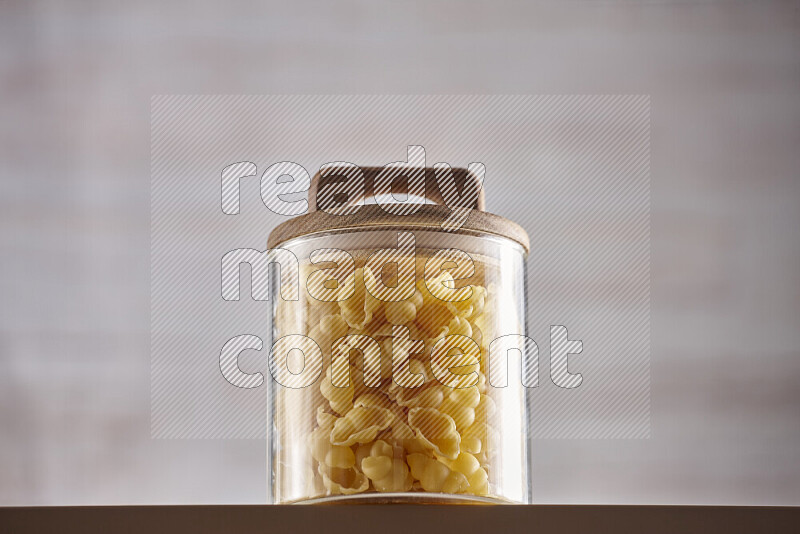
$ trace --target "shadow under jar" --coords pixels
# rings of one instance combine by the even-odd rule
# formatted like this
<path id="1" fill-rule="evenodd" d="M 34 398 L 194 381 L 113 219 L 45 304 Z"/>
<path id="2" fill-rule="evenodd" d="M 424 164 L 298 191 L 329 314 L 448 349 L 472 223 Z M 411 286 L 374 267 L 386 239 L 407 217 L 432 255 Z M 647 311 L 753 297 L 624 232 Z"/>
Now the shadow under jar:
<path id="1" fill-rule="evenodd" d="M 290 251 L 299 265 L 299 300 L 280 299 L 280 282 L 272 276 L 273 349 L 269 359 L 273 378 L 268 381 L 268 471 L 269 501 L 275 503 L 394 502 L 445 503 L 527 503 L 530 497 L 530 472 L 526 438 L 528 417 L 526 395 L 521 379 L 509 371 L 502 388 L 489 383 L 489 348 L 492 341 L 507 335 L 525 335 L 525 259 L 529 245 L 527 233 L 515 223 L 484 211 L 483 190 L 474 197 L 473 210 L 460 228 L 445 230 L 442 225 L 453 213 L 444 205 L 431 168 L 426 169 L 426 197 L 437 203 L 416 205 L 410 214 L 389 214 L 378 204 L 359 205 L 371 195 L 378 168 L 364 168 L 364 196 L 348 199 L 349 211 L 323 193 L 332 183 L 315 175 L 309 194 L 309 213 L 281 224 L 269 236 L 269 248 Z M 473 178 L 465 169 L 453 169 L 464 192 Z M 331 213 L 319 198 L 350 214 Z"/>

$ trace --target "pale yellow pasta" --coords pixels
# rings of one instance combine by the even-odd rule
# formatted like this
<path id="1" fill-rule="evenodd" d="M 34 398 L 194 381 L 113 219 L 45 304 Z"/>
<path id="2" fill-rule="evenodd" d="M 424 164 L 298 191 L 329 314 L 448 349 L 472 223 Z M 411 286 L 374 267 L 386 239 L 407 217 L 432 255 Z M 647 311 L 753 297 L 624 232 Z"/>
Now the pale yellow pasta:
<path id="1" fill-rule="evenodd" d="M 439 385 L 433 385 L 418 392 L 412 389 L 410 394 L 403 396 L 397 396 L 396 399 L 397 404 L 405 408 L 412 408 L 423 407 L 437 409 L 441 406 L 444 400 L 445 390 L 443 386 Z"/>
<path id="2" fill-rule="evenodd" d="M 352 404 L 355 392 L 354 382 L 352 379 L 347 387 L 338 387 L 333 384 L 333 367 L 328 367 L 320 385 L 320 390 L 324 398 L 328 400 L 331 408 L 340 415 L 345 415 L 352 408 Z"/>
<path id="3" fill-rule="evenodd" d="M 348 324 L 340 314 L 332 314 L 330 315 L 326 315 L 321 318 L 319 326 L 321 334 L 331 340 L 335 340 L 347 334 L 349 329 Z"/>
<path id="4" fill-rule="evenodd" d="M 411 379 L 405 380 L 403 376 L 394 376 L 392 381 L 386 389 L 386 395 L 400 406 L 409 407 L 410 399 L 422 394 L 427 388 L 432 387 L 437 383 L 432 373 L 424 362 L 416 359 L 410 359 L 408 363 L 408 370 L 411 376 L 422 376 L 424 382 L 422 386 L 417 388 L 411 387 L 412 384 Z"/>
<path id="5" fill-rule="evenodd" d="M 331 467 L 342 468 L 352 468 L 355 464 L 355 457 L 351 447 L 331 445 L 325 456 L 324 461 L 325 464 Z"/>
<path id="6" fill-rule="evenodd" d="M 416 318 L 416 308 L 413 302 L 409 301 L 403 301 L 399 302 L 390 302 L 385 304 L 385 316 L 388 322 L 394 325 L 404 325 L 412 321 Z"/>
<path id="7" fill-rule="evenodd" d="M 320 425 L 310 436 L 310 445 L 312 457 L 322 466 L 329 468 L 349 469 L 355 467 L 355 458 L 352 450 L 348 447 L 335 445 L 330 442 L 330 433 L 335 424 L 336 417 L 318 410 L 317 419 Z"/>
<path id="8" fill-rule="evenodd" d="M 461 435 L 461 450 L 473 454 L 477 454 L 481 452 L 482 442 L 474 425 L 462 432 Z"/>
<path id="9" fill-rule="evenodd" d="M 356 286 L 354 294 L 349 298 L 338 302 L 343 317 L 350 327 L 358 330 L 363 329 L 365 325 L 371 321 L 374 313 L 381 306 L 381 301 L 375 299 L 367 292 L 363 282 L 363 269 L 360 268 L 355 271 L 356 281 Z"/>
<path id="10" fill-rule="evenodd" d="M 485 469 L 482 468 L 478 459 L 474 456 L 466 452 L 461 452 L 455 460 L 450 461 L 446 460 L 441 461 L 452 470 L 463 474 L 466 478 L 469 484 L 469 491 L 474 494 L 479 495 L 486 495 L 488 492 L 488 475 Z"/>
<path id="11" fill-rule="evenodd" d="M 381 392 L 376 391 L 360 394 L 353 403 L 354 407 L 382 408 L 391 411 L 393 416 L 392 426 L 405 421 L 406 415 L 401 406 L 398 405 L 391 401 L 388 396 Z"/>
<path id="12" fill-rule="evenodd" d="M 492 426 L 487 424 L 483 430 L 483 440 L 481 450 L 476 456 L 481 463 L 486 466 L 490 466 L 497 452 L 495 446 L 492 444 L 497 440 L 496 431 Z"/>
<path id="13" fill-rule="evenodd" d="M 349 334 L 334 341 L 332 347 L 332 368 L 338 365 L 343 367 L 351 362 L 351 356 L 354 352 L 356 356 L 352 361 L 352 366 L 349 371 L 351 379 L 363 376 L 365 381 L 363 385 L 370 387 L 380 386 L 381 380 L 391 375 L 391 362 L 385 362 L 382 353 L 382 348 L 379 342 L 370 336 L 362 334 Z M 359 382 L 355 382 L 354 387 L 358 386 Z"/>
<path id="14" fill-rule="evenodd" d="M 379 432 L 390 427 L 394 417 L 390 411 L 384 408 L 359 406 L 348 411 L 346 415 L 336 421 L 331 432 L 331 442 L 336 445 L 350 446 L 356 443 L 368 443 L 374 440 Z"/>
<path id="15" fill-rule="evenodd" d="M 480 347 L 475 341 L 464 335 L 455 335 L 444 338 L 436 343 L 431 350 L 430 365 L 432 371 L 438 381 L 449 388 L 465 388 L 477 385 L 479 379 L 478 374 L 480 370 Z"/>
<path id="16" fill-rule="evenodd" d="M 404 446 L 405 447 L 411 447 L 409 442 L 416 439 L 414 433 L 414 432 L 404 419 L 396 419 L 391 428 L 391 431 L 389 437 L 393 442 Z"/>
<path id="17" fill-rule="evenodd" d="M 454 420 L 450 416 L 432 408 L 414 408 L 409 411 L 408 421 L 410 426 L 415 432 L 416 437 L 429 446 L 436 454 L 446 458 L 455 459 L 459 453 L 460 439 Z"/>
<path id="18" fill-rule="evenodd" d="M 392 492 L 407 491 L 411 488 L 413 481 L 408 466 L 402 458 L 395 457 L 394 448 L 386 442 L 379 440 L 372 445 L 369 455 L 361 461 L 362 471 L 372 482 L 375 489 L 380 492 Z"/>
<path id="19" fill-rule="evenodd" d="M 321 463 L 317 472 L 322 476 L 324 486 L 331 495 L 349 495 L 363 492 L 369 488 L 369 479 L 362 473 L 354 468 L 345 469 L 329 467 Z"/>
<path id="20" fill-rule="evenodd" d="M 417 315 L 414 323 L 420 333 L 420 337 L 424 338 L 427 345 L 432 345 L 436 341 L 448 334 L 448 324 L 453 316 L 444 303 L 437 300 L 426 300 L 422 308 L 417 311 Z"/>
<path id="21" fill-rule="evenodd" d="M 455 281 L 452 274 L 447 271 L 441 271 L 439 274 L 425 281 L 428 290 L 433 297 L 444 302 L 452 302 L 454 298 L 458 298 L 457 290 L 455 290 Z"/>
<path id="22" fill-rule="evenodd" d="M 309 446 L 312 458 L 320 464 L 325 464 L 326 457 L 327 453 L 331 446 L 330 439 L 330 430 L 332 429 L 332 425 L 328 428 L 321 426 L 314 430 L 309 437 Z"/>
<path id="23" fill-rule="evenodd" d="M 483 311 L 485 305 L 486 289 L 481 286 L 473 286 L 471 296 L 465 300 L 459 301 L 448 302 L 446 306 L 456 317 L 464 319 L 469 319 L 478 315 Z"/>
<path id="24" fill-rule="evenodd" d="M 306 317 L 306 322 L 309 327 L 313 327 L 319 325 L 321 319 L 325 316 L 339 314 L 340 310 L 336 302 L 325 302 L 312 299 L 305 302 L 308 309 Z"/>
<path id="25" fill-rule="evenodd" d="M 355 463 L 358 469 L 361 469 L 362 460 L 371 454 L 372 443 L 366 443 L 364 444 L 359 444 L 355 445 L 354 449 Z"/>
<path id="26" fill-rule="evenodd" d="M 457 288 L 454 276 L 443 269 L 430 280 L 418 279 L 412 295 L 404 300 L 383 302 L 366 290 L 365 276 L 375 288 L 380 274 L 358 267 L 351 282 L 341 287 L 352 295 L 338 302 L 307 301 L 308 311 L 305 319 L 309 336 L 321 346 L 326 363 L 324 375 L 318 387 L 321 405 L 317 408 L 316 427 L 309 435 L 309 445 L 316 468 L 313 486 L 328 495 L 352 495 L 364 492 L 400 492 L 415 491 L 492 496 L 491 473 L 493 431 L 489 424 L 496 406 L 487 394 L 486 368 L 482 356 L 496 324 L 496 288 L 472 283 L 471 289 Z M 412 344 L 421 339 L 424 350 L 410 350 L 406 370 L 393 367 L 394 332 L 399 327 L 405 329 Z M 370 368 L 370 383 L 365 385 L 366 351 L 373 360 L 380 348 L 380 369 Z M 293 316 L 283 309 L 288 325 Z M 417 257 L 418 265 L 424 265 L 425 257 Z M 385 278 L 389 287 L 395 282 Z M 384 297 L 393 291 L 382 291 Z"/>
<path id="27" fill-rule="evenodd" d="M 461 317 L 455 316 L 449 322 L 447 326 L 448 328 L 447 335 L 460 335 L 468 337 L 472 337 L 472 327 L 468 320 Z"/>
<path id="28" fill-rule="evenodd" d="M 414 305 L 415 309 L 419 309 L 423 306 L 424 300 L 423 292 L 419 288 L 419 284 L 417 284 L 417 288 L 410 300 L 410 302 Z"/>
<path id="29" fill-rule="evenodd" d="M 480 394 L 476 387 L 469 387 L 467 388 L 455 389 L 450 395 L 442 404 L 440 408 L 442 413 L 450 416 L 455 423 L 458 431 L 462 432 L 473 424 L 476 419 L 476 408 L 480 401 Z"/>
<path id="30" fill-rule="evenodd" d="M 428 492 L 441 493 L 465 493 L 469 488 L 469 482 L 464 474 L 450 469 L 447 465 L 435 459 L 419 453 L 408 454 L 407 461 L 413 478 L 419 481 L 423 489 Z"/>
<path id="31" fill-rule="evenodd" d="M 491 398 L 480 393 L 471 415 L 472 421 L 469 425 L 465 425 L 466 420 L 462 422 L 462 426 L 459 427 L 462 438 L 461 447 L 463 451 L 475 454 L 482 452 L 483 446 L 487 439 L 487 431 L 488 419 L 487 414 L 492 414 L 494 410 L 494 403 Z M 467 406 L 474 403 L 474 399 L 470 400 L 464 399 L 465 406 L 463 410 L 472 409 Z M 474 395 L 478 388 L 468 388 L 460 391 L 469 392 L 470 395 Z M 450 411 L 450 407 L 445 405 L 444 409 Z"/>
<path id="32" fill-rule="evenodd" d="M 333 415 L 326 412 L 323 406 L 319 406 L 317 409 L 315 418 L 317 422 L 318 428 L 328 432 L 332 429 L 337 417 Z"/>
<path id="33" fill-rule="evenodd" d="M 494 284 L 490 284 L 486 290 L 483 300 L 483 308 L 480 313 L 476 313 L 472 318 L 472 323 L 484 333 L 484 334 L 492 334 L 492 328 L 496 321 L 496 301 Z M 512 310 L 506 310 L 507 313 Z M 490 339 L 494 337 L 489 335 Z"/>

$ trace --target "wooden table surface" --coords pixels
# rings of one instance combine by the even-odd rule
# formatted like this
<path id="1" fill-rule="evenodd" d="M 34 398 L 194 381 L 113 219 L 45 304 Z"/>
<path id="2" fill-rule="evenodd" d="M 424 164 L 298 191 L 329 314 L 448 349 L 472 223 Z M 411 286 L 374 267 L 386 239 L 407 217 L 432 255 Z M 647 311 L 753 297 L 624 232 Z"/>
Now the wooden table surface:
<path id="1" fill-rule="evenodd" d="M 800 521 L 800 507 L 648 506 L 586 506 L 562 505 L 502 506 L 349 505 L 325 506 L 203 506 L 1 507 L 0 509 L 0 532 L 17 533 L 31 532 L 130 533 L 189 532 L 193 534 L 213 533 L 301 533 L 319 531 L 324 533 L 377 531 L 381 534 L 435 532 L 489 532 L 493 533 L 520 532 L 594 533 L 599 532 L 629 533 L 736 532 L 797 532 Z"/>

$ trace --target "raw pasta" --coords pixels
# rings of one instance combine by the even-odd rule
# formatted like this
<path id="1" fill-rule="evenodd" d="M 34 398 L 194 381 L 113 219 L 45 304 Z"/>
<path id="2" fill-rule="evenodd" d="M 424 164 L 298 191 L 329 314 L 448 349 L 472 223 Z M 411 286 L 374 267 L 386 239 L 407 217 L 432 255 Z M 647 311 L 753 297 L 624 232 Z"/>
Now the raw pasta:
<path id="1" fill-rule="evenodd" d="M 321 348 L 325 358 L 325 371 L 317 387 L 316 425 L 307 439 L 314 465 L 313 491 L 321 495 L 350 495 L 367 492 L 421 492 L 486 496 L 492 495 L 491 474 L 493 457 L 491 419 L 496 407 L 486 388 L 486 365 L 480 354 L 486 354 L 496 320 L 496 288 L 492 283 L 479 285 L 487 267 L 478 263 L 478 272 L 469 285 L 457 284 L 449 270 L 441 270 L 426 280 L 419 276 L 412 297 L 398 302 L 382 302 L 366 290 L 365 279 L 374 285 L 380 276 L 361 266 L 340 290 L 345 299 L 334 303 L 307 299 L 305 321 L 308 334 Z M 411 349 L 417 344 L 425 350 L 411 350 L 404 373 L 393 372 L 392 352 L 396 327 L 406 328 Z M 285 315 L 285 325 L 297 326 L 292 314 L 283 313 L 278 305 L 278 330 Z M 376 351 L 380 352 L 380 367 L 374 364 Z M 418 271 L 425 263 L 425 257 L 418 259 Z M 410 387 L 422 377 L 421 387 Z"/>

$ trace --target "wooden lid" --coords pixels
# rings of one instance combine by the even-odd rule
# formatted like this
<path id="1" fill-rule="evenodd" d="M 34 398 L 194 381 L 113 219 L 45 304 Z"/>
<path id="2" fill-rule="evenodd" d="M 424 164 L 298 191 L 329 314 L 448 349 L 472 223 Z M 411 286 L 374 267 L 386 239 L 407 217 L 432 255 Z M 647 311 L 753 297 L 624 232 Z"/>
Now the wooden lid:
<path id="1" fill-rule="evenodd" d="M 529 239 L 525 230 L 517 224 L 500 216 L 486 212 L 483 188 L 474 191 L 483 184 L 467 169 L 452 168 L 454 183 L 467 199 L 464 205 L 472 208 L 466 221 L 456 230 L 446 230 L 442 224 L 452 215 L 452 210 L 445 205 L 433 168 L 425 168 L 425 197 L 437 204 L 420 204 L 417 210 L 411 214 L 389 213 L 377 204 L 362 205 L 364 199 L 374 197 L 376 177 L 383 171 L 384 167 L 359 167 L 323 166 L 322 171 L 313 177 L 309 191 L 309 212 L 278 225 L 269 235 L 268 248 L 274 248 L 292 239 L 320 234 L 353 232 L 375 230 L 422 230 L 465 235 L 486 235 L 507 238 L 521 245 L 527 254 L 529 250 Z M 392 183 L 393 177 L 384 175 L 382 189 L 391 183 L 393 194 L 407 194 L 408 180 L 401 180 Z M 464 190 L 470 180 L 470 185 L 469 194 Z"/>

